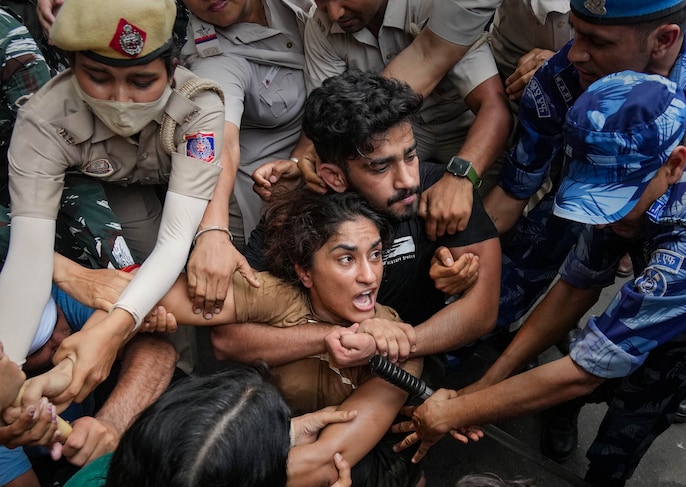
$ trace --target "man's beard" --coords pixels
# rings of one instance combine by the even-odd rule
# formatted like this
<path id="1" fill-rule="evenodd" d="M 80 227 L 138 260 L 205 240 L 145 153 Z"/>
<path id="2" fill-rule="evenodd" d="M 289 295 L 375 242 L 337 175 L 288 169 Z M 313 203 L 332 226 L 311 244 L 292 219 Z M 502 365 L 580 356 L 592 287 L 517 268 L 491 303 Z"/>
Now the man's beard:
<path id="1" fill-rule="evenodd" d="M 409 220 L 413 218 L 417 215 L 418 209 L 420 189 L 418 186 L 412 188 L 396 192 L 392 197 L 387 200 L 386 207 L 384 213 L 387 217 L 396 222 L 400 222 Z M 418 196 L 415 204 L 405 207 L 405 211 L 401 213 L 391 210 L 392 205 L 415 194 Z"/>

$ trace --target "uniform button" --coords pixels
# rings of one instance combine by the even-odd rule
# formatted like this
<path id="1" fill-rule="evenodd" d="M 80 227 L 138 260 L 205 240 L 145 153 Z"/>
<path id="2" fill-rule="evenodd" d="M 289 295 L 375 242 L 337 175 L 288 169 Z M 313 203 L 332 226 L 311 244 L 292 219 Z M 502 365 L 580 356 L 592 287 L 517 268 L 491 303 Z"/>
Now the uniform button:
<path id="1" fill-rule="evenodd" d="M 151 178 L 149 177 L 145 177 L 144 180 L 146 181 L 150 181 Z"/>
<path id="2" fill-rule="evenodd" d="M 293 43 L 292 42 L 288 42 L 287 44 L 287 48 L 289 48 L 289 49 L 293 47 Z"/>
<path id="3" fill-rule="evenodd" d="M 559 22 L 558 20 L 557 26 L 560 28 L 564 27 L 566 24 L 566 22 L 562 20 L 560 20 Z"/>
<path id="4" fill-rule="evenodd" d="M 141 156 L 142 159 L 144 160 L 148 158 L 149 154 L 146 152 L 145 154 L 144 152 Z"/>
<path id="5" fill-rule="evenodd" d="M 387 54 L 386 57 L 387 61 L 388 60 L 392 59 L 392 55 L 391 54 Z"/>

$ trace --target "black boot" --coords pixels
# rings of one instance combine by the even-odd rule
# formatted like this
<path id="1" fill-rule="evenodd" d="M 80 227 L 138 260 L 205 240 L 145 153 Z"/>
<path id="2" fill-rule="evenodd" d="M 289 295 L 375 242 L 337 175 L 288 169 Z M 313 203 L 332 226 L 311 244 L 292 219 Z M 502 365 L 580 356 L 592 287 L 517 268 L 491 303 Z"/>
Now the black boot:
<path id="1" fill-rule="evenodd" d="M 545 412 L 544 421 L 541 437 L 540 447 L 543 454 L 559 463 L 567 461 L 575 452 L 578 444 L 578 417 L 582 403 L 578 401 L 574 400 L 554 407 Z"/>

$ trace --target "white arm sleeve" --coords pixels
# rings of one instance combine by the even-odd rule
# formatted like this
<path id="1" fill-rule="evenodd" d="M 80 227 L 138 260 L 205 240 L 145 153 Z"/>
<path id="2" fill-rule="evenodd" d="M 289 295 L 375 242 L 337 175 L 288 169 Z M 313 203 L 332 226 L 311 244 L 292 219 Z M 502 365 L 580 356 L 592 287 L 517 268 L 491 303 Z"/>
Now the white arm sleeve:
<path id="1" fill-rule="evenodd" d="M 0 339 L 9 358 L 19 364 L 23 364 L 39 324 L 42 312 L 51 290 L 55 233 L 55 220 L 21 216 L 16 216 L 11 219 L 10 245 L 5 265 L 0 276 Z"/>
<path id="2" fill-rule="evenodd" d="M 158 237 L 153 250 L 113 307 L 124 309 L 132 315 L 135 321 L 134 331 L 139 328 L 145 316 L 170 289 L 185 265 L 192 241 L 208 202 L 204 199 L 187 196 L 172 192 L 167 192 Z"/>

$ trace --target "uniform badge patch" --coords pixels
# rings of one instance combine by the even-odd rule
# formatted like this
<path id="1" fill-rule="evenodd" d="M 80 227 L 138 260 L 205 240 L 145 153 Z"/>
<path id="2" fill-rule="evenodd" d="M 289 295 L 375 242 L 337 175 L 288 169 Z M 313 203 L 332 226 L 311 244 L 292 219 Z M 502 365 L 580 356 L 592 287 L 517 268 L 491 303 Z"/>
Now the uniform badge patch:
<path id="1" fill-rule="evenodd" d="M 649 265 L 649 267 L 655 268 L 674 274 L 678 273 L 683 264 L 684 256 L 675 252 L 667 250 L 658 250 L 652 253 Z"/>
<path id="2" fill-rule="evenodd" d="M 551 113 L 546 98 L 538 82 L 535 78 L 532 78 L 527 85 L 526 89 L 530 94 L 534 100 L 539 119 L 540 118 L 551 118 Z"/>
<path id="3" fill-rule="evenodd" d="M 199 159 L 205 162 L 212 162 L 215 157 L 215 140 L 214 133 L 198 133 L 185 136 L 186 142 L 186 156 L 196 159 Z"/>
<path id="4" fill-rule="evenodd" d="M 652 296 L 658 296 L 656 297 L 664 296 L 667 290 L 667 282 L 665 276 L 659 271 L 648 266 L 640 277 L 636 279 L 635 284 L 640 292 L 645 295 Z"/>
<path id="5" fill-rule="evenodd" d="M 121 17 L 116 31 L 109 45 L 114 50 L 128 57 L 134 58 L 143 51 L 146 37 L 146 33 L 142 30 L 122 18 Z"/>
<path id="6" fill-rule="evenodd" d="M 105 176 L 114 173 L 114 168 L 110 162 L 106 159 L 97 159 L 87 163 L 83 168 L 82 171 L 85 174 L 95 176 Z"/>

